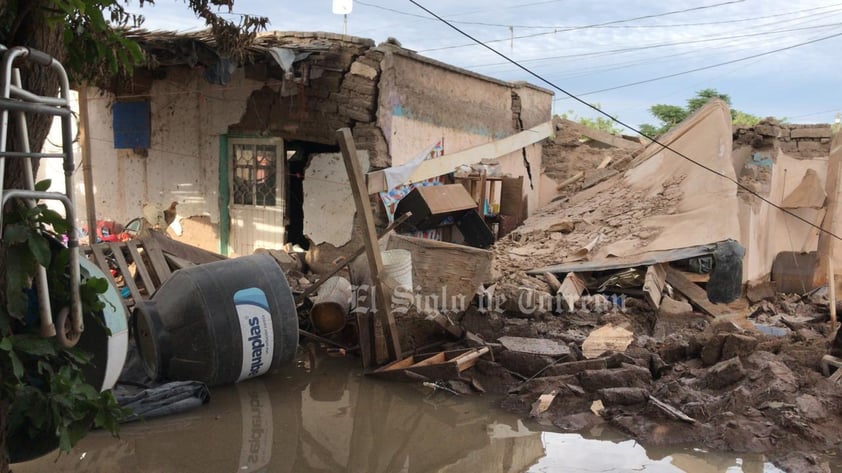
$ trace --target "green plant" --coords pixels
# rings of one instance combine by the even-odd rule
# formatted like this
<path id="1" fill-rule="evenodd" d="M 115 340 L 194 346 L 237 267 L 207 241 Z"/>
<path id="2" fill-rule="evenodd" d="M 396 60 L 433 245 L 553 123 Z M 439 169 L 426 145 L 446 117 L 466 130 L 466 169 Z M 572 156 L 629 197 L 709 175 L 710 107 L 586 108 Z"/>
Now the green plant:
<path id="1" fill-rule="evenodd" d="M 731 105 L 730 95 L 720 93 L 715 89 L 708 88 L 699 91 L 687 101 L 686 107 L 666 104 L 656 104 L 649 108 L 650 113 L 659 121 L 659 125 L 645 124 L 640 125 L 639 129 L 642 134 L 650 137 L 654 137 L 664 133 L 685 119 L 712 99 L 719 99 Z M 757 116 L 732 108 L 731 112 L 732 124 L 737 125 L 755 126 L 762 119 Z"/>
<path id="2" fill-rule="evenodd" d="M 0 401 L 8 410 L 6 432 L 14 434 L 16 443 L 53 436 L 62 450 L 67 451 L 93 427 L 104 428 L 116 435 L 118 422 L 125 414 L 109 391 L 100 393 L 84 379 L 83 368 L 92 361 L 90 355 L 77 348 L 65 348 L 53 338 L 43 338 L 38 335 L 37 321 L 31 316 L 30 298 L 34 289 L 32 281 L 38 264 L 47 268 L 51 303 L 56 307 L 69 306 L 70 297 L 68 268 L 69 250 L 55 242 L 70 229 L 63 217 L 41 204 L 31 208 L 19 203 L 4 215 L 5 224 L 1 249 L 5 254 L 6 305 L 0 305 Z M 83 308 L 89 320 L 98 320 L 95 315 L 105 308 L 100 296 L 109 287 L 106 279 L 91 277 L 81 282 L 80 291 Z M 50 186 L 48 180 L 35 185 L 39 191 Z"/>
<path id="3" fill-rule="evenodd" d="M 616 126 L 614 120 L 598 115 L 594 118 L 580 116 L 574 110 L 569 110 L 566 112 L 561 114 L 561 118 L 577 122 L 580 124 L 590 128 L 612 134 L 617 135 L 621 134 L 621 129 Z M 598 103 L 593 105 L 599 110 L 600 106 Z"/>

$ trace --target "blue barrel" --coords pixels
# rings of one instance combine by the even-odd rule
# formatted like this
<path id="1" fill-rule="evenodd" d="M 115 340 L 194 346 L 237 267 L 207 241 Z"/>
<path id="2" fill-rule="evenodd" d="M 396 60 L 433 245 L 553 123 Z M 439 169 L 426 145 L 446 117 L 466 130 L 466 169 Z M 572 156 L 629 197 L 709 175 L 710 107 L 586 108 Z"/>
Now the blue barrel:
<path id="1" fill-rule="evenodd" d="M 298 320 L 295 303 L 284 274 L 269 254 L 258 254 L 190 267 L 176 271 L 153 295 L 150 300 L 138 303 L 133 314 L 133 331 L 141 359 L 148 375 L 154 380 L 197 380 L 212 386 L 237 382 L 256 377 L 293 360 L 298 345 Z"/>

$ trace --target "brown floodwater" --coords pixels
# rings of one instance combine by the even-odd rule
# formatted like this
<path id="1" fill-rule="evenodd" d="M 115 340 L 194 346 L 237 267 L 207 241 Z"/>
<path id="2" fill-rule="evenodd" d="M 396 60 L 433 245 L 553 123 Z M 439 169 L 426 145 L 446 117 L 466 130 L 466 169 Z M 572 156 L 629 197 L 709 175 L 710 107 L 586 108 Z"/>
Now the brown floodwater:
<path id="1" fill-rule="evenodd" d="M 497 408 L 495 399 L 487 396 L 456 396 L 415 384 L 387 382 L 362 376 L 358 358 L 321 358 L 312 350 L 302 350 L 296 363 L 275 373 L 236 385 L 212 390 L 210 404 L 184 414 L 123 425 L 119 440 L 103 432 L 93 432 L 66 455 L 50 454 L 35 461 L 13 465 L 14 473 L 47 472 L 114 472 L 139 473 L 272 472 L 287 473 L 344 472 L 423 473 L 430 472 L 493 472 L 625 472 L 630 471 L 715 473 L 780 471 L 759 456 L 736 456 L 691 448 L 646 448 L 616 432 L 602 428 L 580 435 L 545 431 Z"/>

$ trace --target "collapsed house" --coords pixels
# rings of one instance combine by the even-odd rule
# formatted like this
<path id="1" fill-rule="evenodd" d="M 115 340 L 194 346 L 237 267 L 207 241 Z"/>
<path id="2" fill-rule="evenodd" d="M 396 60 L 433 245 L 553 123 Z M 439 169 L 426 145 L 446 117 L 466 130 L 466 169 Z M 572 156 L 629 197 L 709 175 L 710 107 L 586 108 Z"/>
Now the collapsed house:
<path id="1" fill-rule="evenodd" d="M 370 40 L 334 34 L 273 32 L 260 35 L 240 61 L 221 56 L 208 33 L 131 32 L 148 57 L 148 66 L 137 69 L 132 81 L 115 81 L 87 94 L 92 164 L 96 193 L 93 200 L 99 217 L 123 223 L 140 215 L 145 204 L 163 208 L 174 201 L 183 231 L 180 240 L 223 254 L 246 255 L 259 248 L 277 249 L 288 243 L 314 247 L 313 262 L 332 261 L 353 238 L 354 207 L 336 140 L 336 129 L 350 127 L 365 171 L 397 167 L 423 154 L 439 156 L 490 144 L 541 125 L 547 133 L 533 133 L 509 149 L 496 148 L 473 156 L 463 165 L 493 159 L 500 175 L 523 176 L 514 192 L 523 198 L 527 214 L 549 200 L 552 186 L 541 181 L 541 139 L 548 135 L 552 92 L 524 83 L 510 83 L 479 75 L 422 56 L 389 42 L 377 46 Z M 385 226 L 385 205 L 377 204 L 378 220 Z"/>

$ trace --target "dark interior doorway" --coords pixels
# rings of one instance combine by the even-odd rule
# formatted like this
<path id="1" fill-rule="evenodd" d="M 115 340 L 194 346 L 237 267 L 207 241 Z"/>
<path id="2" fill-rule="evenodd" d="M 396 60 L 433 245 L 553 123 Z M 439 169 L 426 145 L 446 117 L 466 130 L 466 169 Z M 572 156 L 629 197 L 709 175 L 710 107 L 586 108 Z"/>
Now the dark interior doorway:
<path id="1" fill-rule="evenodd" d="M 303 232 L 304 215 L 303 210 L 303 190 L 304 174 L 311 156 L 318 153 L 339 153 L 339 147 L 316 143 L 299 141 L 285 141 L 287 161 L 288 183 L 288 192 L 286 203 L 285 215 L 287 220 L 286 229 L 286 239 L 288 243 L 296 244 L 305 250 L 309 250 L 309 241 L 305 236 Z"/>

